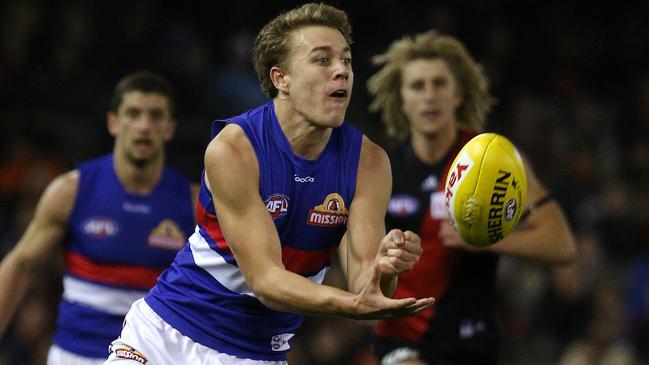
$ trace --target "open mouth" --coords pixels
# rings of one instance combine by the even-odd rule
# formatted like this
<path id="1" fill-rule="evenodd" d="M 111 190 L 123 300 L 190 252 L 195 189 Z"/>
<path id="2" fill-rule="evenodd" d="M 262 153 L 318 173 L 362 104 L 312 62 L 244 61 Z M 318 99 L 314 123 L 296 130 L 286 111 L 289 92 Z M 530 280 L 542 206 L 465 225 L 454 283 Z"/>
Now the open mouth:
<path id="1" fill-rule="evenodd" d="M 339 99 L 343 99 L 347 98 L 348 94 L 348 91 L 344 89 L 338 89 L 329 94 L 329 96 L 335 98 Z"/>
<path id="2" fill-rule="evenodd" d="M 428 109 L 430 110 L 426 110 L 421 114 L 426 118 L 435 118 L 440 116 L 441 114 L 441 112 L 437 109 Z"/>
<path id="3" fill-rule="evenodd" d="M 141 139 L 138 139 L 134 140 L 134 145 L 138 146 L 149 147 L 153 144 L 151 140 L 149 139 L 139 138 Z"/>

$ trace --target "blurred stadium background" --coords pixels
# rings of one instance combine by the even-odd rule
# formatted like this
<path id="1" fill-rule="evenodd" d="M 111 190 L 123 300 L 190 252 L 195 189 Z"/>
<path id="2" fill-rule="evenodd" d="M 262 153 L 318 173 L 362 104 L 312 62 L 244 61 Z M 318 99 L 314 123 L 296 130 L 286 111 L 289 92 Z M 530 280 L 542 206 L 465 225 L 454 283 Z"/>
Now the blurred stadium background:
<path id="1" fill-rule="evenodd" d="M 569 267 L 550 269 L 512 260 L 501 261 L 499 306 L 505 340 L 502 350 L 504 364 L 649 364 L 649 101 L 649 2 L 524 1 L 329 1 L 349 12 L 353 27 L 353 52 L 356 83 L 347 119 L 381 144 L 387 144 L 378 115 L 367 113 L 366 79 L 375 71 L 368 59 L 399 37 L 433 28 L 460 38 L 486 69 L 498 103 L 489 119 L 489 130 L 504 133 L 530 157 L 538 174 L 565 209 L 578 239 L 578 260 Z M 171 80 L 177 92 L 179 133 L 170 145 L 169 162 L 198 181 L 212 120 L 233 115 L 266 100 L 258 88 L 249 53 L 256 32 L 270 17 L 301 2 L 244 0 L 225 2 L 201 1 L 70 1 L 6 0 L 0 3 L 0 255 L 4 255 L 22 234 L 43 188 L 56 174 L 74 167 L 75 163 L 110 151 L 113 145 L 104 123 L 112 87 L 123 74 L 145 68 L 160 72 Z M 291 355 L 292 365 L 375 364 L 369 353 L 370 324 L 327 318 L 308 318 Z M 54 267 L 49 280 L 38 284 L 0 345 L 0 364 L 44 364 L 60 284 Z M 335 270 L 328 280 L 340 281 Z"/>

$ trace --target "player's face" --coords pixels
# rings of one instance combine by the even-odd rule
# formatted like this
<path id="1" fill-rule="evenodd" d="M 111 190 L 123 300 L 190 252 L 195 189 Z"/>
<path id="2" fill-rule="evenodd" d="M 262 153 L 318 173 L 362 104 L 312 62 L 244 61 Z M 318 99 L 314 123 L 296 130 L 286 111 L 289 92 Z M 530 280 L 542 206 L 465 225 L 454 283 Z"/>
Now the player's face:
<path id="1" fill-rule="evenodd" d="M 284 76 L 287 87 L 288 96 L 295 111 L 309 121 L 317 125 L 325 127 L 336 127 L 342 124 L 351 95 L 353 82 L 352 60 L 350 47 L 341 32 L 335 29 L 323 26 L 306 26 L 292 32 L 290 40 L 291 44 L 291 50 L 287 62 L 288 66 Z"/>
<path id="2" fill-rule="evenodd" d="M 445 61 L 441 59 L 416 59 L 405 64 L 402 69 L 402 77 L 401 92 L 403 112 L 409 120 L 412 134 L 420 134 L 428 136 L 436 135 L 448 128 L 454 128 L 456 110 L 461 104 L 462 100 L 456 79 Z"/>
<path id="3" fill-rule="evenodd" d="M 138 91 L 132 91 L 124 94 L 122 102 L 116 113 L 108 113 L 108 124 L 110 133 L 115 137 L 116 152 L 122 154 L 129 161 L 139 166 L 144 165 L 162 156 L 165 143 L 173 136 L 175 129 L 175 123 L 171 116 L 168 98 L 158 93 L 145 93 Z"/>

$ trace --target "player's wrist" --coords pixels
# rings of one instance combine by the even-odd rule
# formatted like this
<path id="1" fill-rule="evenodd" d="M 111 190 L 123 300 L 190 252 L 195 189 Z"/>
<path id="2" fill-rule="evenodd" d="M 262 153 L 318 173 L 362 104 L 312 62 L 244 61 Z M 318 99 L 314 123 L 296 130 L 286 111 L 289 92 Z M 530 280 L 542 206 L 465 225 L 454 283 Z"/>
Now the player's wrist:
<path id="1" fill-rule="evenodd" d="M 396 273 L 392 273 L 394 274 L 390 274 L 382 275 L 380 283 L 380 287 L 382 292 L 386 297 L 390 297 L 393 295 L 394 291 L 396 288 L 398 280 L 398 274 Z"/>

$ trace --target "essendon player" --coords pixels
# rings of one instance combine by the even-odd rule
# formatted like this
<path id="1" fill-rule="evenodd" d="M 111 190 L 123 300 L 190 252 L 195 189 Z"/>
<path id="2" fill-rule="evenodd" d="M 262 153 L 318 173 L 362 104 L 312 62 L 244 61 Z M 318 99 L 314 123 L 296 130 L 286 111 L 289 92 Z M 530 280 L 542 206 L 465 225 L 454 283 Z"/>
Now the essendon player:
<path id="1" fill-rule="evenodd" d="M 450 164 L 463 145 L 483 127 L 490 105 L 487 82 L 481 70 L 458 40 L 431 31 L 394 41 L 386 53 L 374 57 L 374 63 L 382 67 L 369 81 L 368 86 L 373 98 L 370 110 L 381 111 L 390 135 L 401 143 L 389 152 L 394 183 L 387 213 L 387 226 L 407 229 L 420 233 L 424 252 L 412 271 L 401 275 L 394 297 L 429 296 L 437 297 L 437 304 L 411 317 L 378 321 L 375 348 L 382 364 L 497 364 L 499 337 L 493 311 L 496 269 L 500 253 L 550 263 L 568 262 L 576 255 L 572 235 L 559 206 L 552 200 L 532 172 L 528 169 L 528 214 L 517 230 L 500 242 L 488 248 L 479 250 L 463 242 L 448 221 L 443 184 Z"/>

